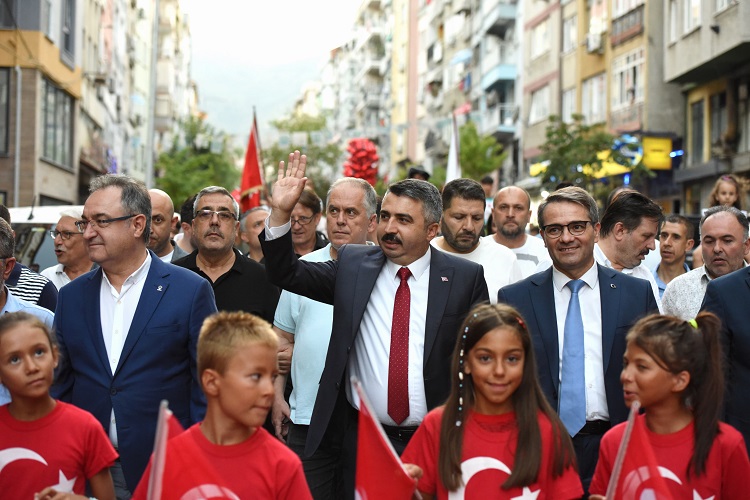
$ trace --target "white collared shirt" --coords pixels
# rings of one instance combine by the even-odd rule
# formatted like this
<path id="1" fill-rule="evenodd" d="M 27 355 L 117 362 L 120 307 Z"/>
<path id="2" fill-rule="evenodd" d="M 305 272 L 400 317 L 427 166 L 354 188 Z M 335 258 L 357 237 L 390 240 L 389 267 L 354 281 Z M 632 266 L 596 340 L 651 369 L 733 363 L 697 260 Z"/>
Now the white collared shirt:
<path id="1" fill-rule="evenodd" d="M 103 272 L 100 288 L 100 316 L 103 338 L 112 374 L 116 371 L 127 335 L 131 326 L 151 263 L 151 254 L 147 252 L 143 264 L 125 280 L 119 293 L 116 288 L 112 286 L 105 272 Z M 112 409 L 109 435 L 113 445 L 117 447 L 117 436 L 114 409 Z"/>
<path id="2" fill-rule="evenodd" d="M 173 255 L 174 255 L 174 249 L 167 254 L 159 258 L 162 262 L 169 263 L 171 263 Z"/>
<path id="3" fill-rule="evenodd" d="M 378 277 L 359 326 L 347 368 L 347 380 L 350 375 L 355 375 L 360 381 L 380 422 L 387 425 L 397 425 L 387 413 L 388 374 L 391 328 L 395 297 L 400 281 L 396 273 L 402 267 L 387 260 Z M 411 426 L 420 424 L 427 412 L 423 370 L 424 360 L 425 326 L 428 297 L 431 254 L 429 248 L 426 254 L 408 266 L 412 274 L 408 281 L 411 299 L 410 305 L 408 383 L 410 413 L 401 426 Z M 266 221 L 265 235 L 267 240 L 279 238 L 291 229 L 290 222 L 278 227 L 270 227 L 270 214 Z M 346 383 L 347 398 L 354 407 L 359 409 L 359 401 L 353 394 L 351 386 Z"/>
<path id="4" fill-rule="evenodd" d="M 377 279 L 364 313 L 349 361 L 348 369 L 350 375 L 356 376 L 362 385 L 380 422 L 386 425 L 397 425 L 388 414 L 388 375 L 391 333 L 395 296 L 400 283 L 397 273 L 402 266 L 387 260 Z M 420 425 L 427 412 L 423 370 L 425 337 L 425 324 L 428 298 L 431 255 L 429 248 L 426 254 L 407 266 L 413 275 L 408 280 L 410 292 L 409 347 L 408 372 L 409 417 L 400 425 L 407 426 Z M 355 408 L 359 409 L 359 401 L 352 393 L 350 385 L 347 383 L 347 397 Z"/>
<path id="5" fill-rule="evenodd" d="M 604 378 L 601 299 L 598 278 L 598 271 L 596 263 L 580 278 L 586 285 L 579 290 L 579 300 L 584 330 L 584 346 L 586 402 L 586 420 L 609 420 L 609 416 Z M 559 378 L 562 373 L 564 334 L 565 321 L 571 294 L 570 290 L 566 285 L 571 279 L 553 267 L 553 275 L 554 295 L 558 337 Z"/>
<path id="6" fill-rule="evenodd" d="M 650 284 L 660 313 L 663 313 L 662 303 L 658 285 L 651 271 L 642 263 L 633 268 L 624 268 L 620 271 L 624 274 L 648 281 Z M 594 250 L 594 257 L 597 263 L 608 268 L 615 269 L 610 261 L 600 247 L 599 243 L 595 243 Z"/>

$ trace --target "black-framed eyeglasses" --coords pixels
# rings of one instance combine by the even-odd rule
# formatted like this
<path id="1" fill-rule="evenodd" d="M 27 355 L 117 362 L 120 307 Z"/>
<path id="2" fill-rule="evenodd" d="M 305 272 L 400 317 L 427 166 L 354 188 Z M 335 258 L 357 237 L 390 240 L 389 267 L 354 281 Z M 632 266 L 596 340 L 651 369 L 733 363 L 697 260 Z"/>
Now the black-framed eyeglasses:
<path id="1" fill-rule="evenodd" d="M 77 231 L 76 232 L 70 231 L 49 230 L 49 234 L 54 240 L 58 236 L 60 236 L 62 240 L 68 240 L 74 235 L 80 235 L 81 233 Z"/>
<path id="2" fill-rule="evenodd" d="M 310 224 L 314 217 L 312 216 L 301 216 L 297 218 L 291 217 L 290 222 L 292 226 L 296 223 L 303 226 L 306 225 Z"/>
<path id="3" fill-rule="evenodd" d="M 542 226 L 541 229 L 547 237 L 555 239 L 559 238 L 563 233 L 565 227 L 572 236 L 581 236 L 586 231 L 587 225 L 593 223 L 590 221 L 573 221 L 565 225 L 557 224 L 553 224 Z"/>
<path id="4" fill-rule="evenodd" d="M 74 223 L 80 232 L 83 233 L 88 225 L 91 225 L 92 227 L 105 228 L 114 222 L 127 220 L 139 214 L 131 214 L 119 217 L 106 219 L 90 219 L 92 220 L 85 219 L 77 221 Z"/>
<path id="5" fill-rule="evenodd" d="M 233 213 L 227 210 L 217 211 L 206 209 L 196 211 L 195 218 L 204 221 L 210 221 L 213 217 L 215 213 L 222 222 L 237 221 L 237 216 Z"/>

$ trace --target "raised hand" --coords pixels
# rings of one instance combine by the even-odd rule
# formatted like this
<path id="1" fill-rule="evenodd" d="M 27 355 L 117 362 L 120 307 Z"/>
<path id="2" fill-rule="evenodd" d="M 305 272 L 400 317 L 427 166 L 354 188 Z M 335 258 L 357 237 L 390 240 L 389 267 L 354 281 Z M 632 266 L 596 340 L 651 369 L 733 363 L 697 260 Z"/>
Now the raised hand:
<path id="1" fill-rule="evenodd" d="M 289 154 L 288 162 L 280 161 L 277 180 L 273 187 L 271 204 L 272 210 L 270 221 L 272 227 L 278 227 L 287 223 L 291 217 L 291 213 L 298 201 L 304 188 L 307 179 L 305 176 L 307 157 L 297 150 Z"/>

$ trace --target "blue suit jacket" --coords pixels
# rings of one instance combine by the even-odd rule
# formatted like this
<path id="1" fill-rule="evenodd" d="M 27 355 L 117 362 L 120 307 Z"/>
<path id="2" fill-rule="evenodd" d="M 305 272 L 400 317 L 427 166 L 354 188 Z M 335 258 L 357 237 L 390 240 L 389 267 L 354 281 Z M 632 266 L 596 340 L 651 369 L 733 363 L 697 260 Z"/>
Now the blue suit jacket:
<path id="1" fill-rule="evenodd" d="M 265 241 L 265 232 L 260 232 L 260 240 L 266 260 L 266 270 L 272 282 L 287 290 L 334 306 L 331 338 L 308 433 L 305 454 L 310 455 L 317 449 L 330 422 L 339 392 L 344 389 L 344 376 L 351 350 L 371 294 L 386 258 L 379 246 L 345 245 L 338 251 L 338 260 L 319 263 L 301 261 L 294 255 L 290 232 L 277 239 Z M 431 409 L 445 402 L 450 391 L 450 362 L 461 322 L 474 304 L 489 300 L 482 267 L 469 261 L 443 253 L 430 247 L 431 257 L 427 309 L 426 313 L 423 373 L 427 407 Z"/>
<path id="2" fill-rule="evenodd" d="M 628 411 L 625 405 L 620 377 L 623 357 L 626 345 L 625 338 L 628 331 L 637 320 L 650 313 L 658 313 L 658 308 L 649 282 L 635 278 L 597 264 L 602 315 L 602 344 L 604 379 L 610 422 L 614 425 L 627 419 Z M 506 303 L 516 308 L 525 319 L 532 337 L 539 378 L 542 389 L 553 408 L 557 410 L 559 389 L 559 350 L 557 321 L 554 298 L 552 267 L 542 272 L 531 276 L 517 283 L 502 288 L 498 293 L 498 302 Z"/>
<path id="3" fill-rule="evenodd" d="M 725 366 L 727 392 L 725 397 L 726 405 L 724 420 L 742 433 L 745 440 L 746 446 L 750 446 L 750 398 L 748 398 L 750 383 L 750 319 L 747 313 L 747 309 L 750 302 L 750 268 L 746 267 L 709 282 L 701 309 L 712 312 L 720 318 L 722 323 L 721 337 L 723 350 L 726 361 Z"/>
<path id="4" fill-rule="evenodd" d="M 111 372 L 103 337 L 100 318 L 100 288 L 102 277 L 101 267 L 84 275 L 60 289 L 55 316 L 55 328 L 60 348 L 61 360 L 53 396 L 93 413 L 108 433 L 111 412 L 114 407 L 117 424 L 118 448 L 128 488 L 134 491 L 148 462 L 153 446 L 159 402 L 168 399 L 170 408 L 185 428 L 202 419 L 205 413 L 205 402 L 196 368 L 196 351 L 198 335 L 205 317 L 217 311 L 212 289 L 208 281 L 188 270 L 164 263 L 151 252 L 152 260 L 138 305 L 115 372 Z"/>

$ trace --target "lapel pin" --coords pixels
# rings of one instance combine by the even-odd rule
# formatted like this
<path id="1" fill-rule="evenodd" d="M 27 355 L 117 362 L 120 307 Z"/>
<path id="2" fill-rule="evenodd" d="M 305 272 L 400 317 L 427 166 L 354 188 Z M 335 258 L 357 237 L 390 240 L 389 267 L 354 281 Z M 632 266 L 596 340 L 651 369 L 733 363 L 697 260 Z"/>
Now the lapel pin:
<path id="1" fill-rule="evenodd" d="M 615 284 L 613 283 L 611 283 L 610 286 L 612 289 L 616 289 L 617 288 Z"/>
<path id="2" fill-rule="evenodd" d="M 161 292 L 163 289 L 162 285 L 158 285 L 160 286 L 157 286 L 157 291 Z"/>
<path id="3" fill-rule="evenodd" d="M 441 281 L 446 282 L 450 281 L 448 279 L 448 278 L 443 276 L 442 278 L 441 276 Z"/>

